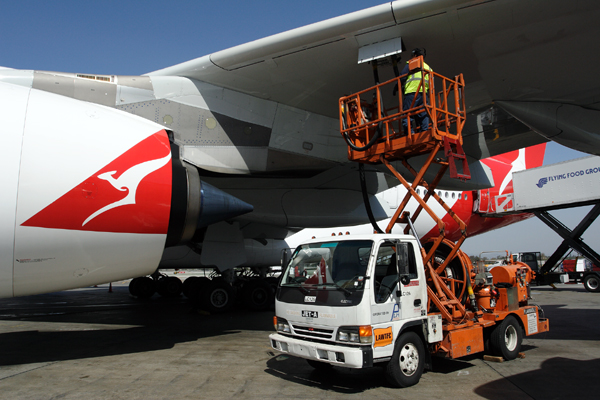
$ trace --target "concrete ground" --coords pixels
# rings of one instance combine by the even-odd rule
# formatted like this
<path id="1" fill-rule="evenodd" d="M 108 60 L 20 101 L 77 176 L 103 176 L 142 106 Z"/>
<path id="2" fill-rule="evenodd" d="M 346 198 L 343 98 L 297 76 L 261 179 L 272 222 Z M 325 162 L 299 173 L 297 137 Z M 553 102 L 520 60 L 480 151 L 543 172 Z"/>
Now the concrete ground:
<path id="1" fill-rule="evenodd" d="M 524 339 L 525 358 L 503 363 L 486 362 L 479 354 L 460 361 L 434 359 L 434 370 L 425 373 L 417 386 L 405 389 L 392 389 L 385 380 L 381 369 L 351 370 L 337 368 L 326 374 L 315 372 L 302 360 L 276 354 L 270 349 L 268 335 L 272 330 L 272 312 L 247 312 L 240 308 L 224 315 L 208 315 L 195 309 L 183 298 L 166 299 L 156 296 L 146 302 L 129 297 L 126 281 L 114 285 L 112 294 L 108 292 L 108 285 L 22 298 L 0 300 L 0 399 L 193 399 L 197 398 L 292 399 L 372 398 L 415 399 L 579 399 L 600 397 L 600 379 L 596 375 L 600 369 L 600 293 L 588 293 L 579 285 L 560 285 L 558 290 L 533 288 L 534 301 L 541 305 L 550 321 L 550 332 Z"/>

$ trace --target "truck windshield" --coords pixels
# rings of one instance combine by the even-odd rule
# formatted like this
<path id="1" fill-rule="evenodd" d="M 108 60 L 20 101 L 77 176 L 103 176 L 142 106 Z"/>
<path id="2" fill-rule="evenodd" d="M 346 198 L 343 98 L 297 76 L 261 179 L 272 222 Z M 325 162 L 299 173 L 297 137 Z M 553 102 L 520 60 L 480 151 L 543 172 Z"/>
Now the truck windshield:
<path id="1" fill-rule="evenodd" d="M 278 299 L 285 302 L 304 303 L 308 297 L 310 302 L 323 304 L 344 306 L 357 304 L 361 299 L 365 283 L 367 267 L 373 242 L 369 240 L 352 240 L 348 241 L 328 242 L 315 243 L 298 247 L 283 274 Z"/>

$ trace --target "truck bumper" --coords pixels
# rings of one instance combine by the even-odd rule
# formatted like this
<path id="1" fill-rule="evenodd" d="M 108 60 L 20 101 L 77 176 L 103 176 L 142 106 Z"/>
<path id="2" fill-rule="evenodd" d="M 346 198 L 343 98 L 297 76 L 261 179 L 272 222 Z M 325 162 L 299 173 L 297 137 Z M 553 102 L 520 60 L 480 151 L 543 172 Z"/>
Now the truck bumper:
<path id="1" fill-rule="evenodd" d="M 373 353 L 371 347 L 348 347 L 336 345 L 330 345 L 318 343 L 292 338 L 278 334 L 269 335 L 272 348 L 280 352 L 289 354 L 307 359 L 324 362 L 334 365 L 350 368 L 358 368 L 371 367 L 373 364 Z"/>

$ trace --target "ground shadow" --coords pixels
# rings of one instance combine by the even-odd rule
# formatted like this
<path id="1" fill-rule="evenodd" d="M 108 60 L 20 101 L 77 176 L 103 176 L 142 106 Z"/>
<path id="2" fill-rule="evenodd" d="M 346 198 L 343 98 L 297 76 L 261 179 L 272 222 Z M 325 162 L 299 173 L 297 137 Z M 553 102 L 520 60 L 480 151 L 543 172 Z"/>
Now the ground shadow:
<path id="1" fill-rule="evenodd" d="M 230 334 L 245 330 L 272 331 L 272 311 L 257 312 L 235 309 L 228 313 L 211 315 L 198 309 L 182 297 L 171 299 L 157 297 L 147 301 L 140 301 L 130 297 L 126 287 L 121 287 L 108 294 L 105 288 L 62 292 L 25 298 L 0 300 L 0 321 L 13 322 L 23 321 L 37 324 L 5 324 L 0 335 L 0 366 L 17 365 L 136 353 L 172 348 L 174 344 L 195 341 L 201 338 Z"/>
<path id="2" fill-rule="evenodd" d="M 543 362 L 540 369 L 511 376 L 490 382 L 475 389 L 475 393 L 487 399 L 494 400 L 504 400 L 502 388 L 506 387 L 507 380 L 533 399 L 590 399 L 597 398 L 600 391 L 600 382 L 596 375 L 600 367 L 600 359 L 596 359 L 585 361 L 556 357 Z"/>

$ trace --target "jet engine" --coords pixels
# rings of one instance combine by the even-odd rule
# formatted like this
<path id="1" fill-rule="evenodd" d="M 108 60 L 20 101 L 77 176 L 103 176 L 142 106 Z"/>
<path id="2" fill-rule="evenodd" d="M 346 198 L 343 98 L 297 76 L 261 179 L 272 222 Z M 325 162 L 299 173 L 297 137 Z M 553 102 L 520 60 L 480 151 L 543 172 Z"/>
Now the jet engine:
<path id="1" fill-rule="evenodd" d="M 156 270 L 165 246 L 178 244 L 190 239 L 198 228 L 253 210 L 251 206 L 201 181 L 197 170 L 179 159 L 178 148 L 170 142 L 168 134 L 160 125 L 125 112 L 43 91 L 6 83 L 0 83 L 0 112 L 2 116 L 2 149 L 0 183 L 0 297 L 20 296 L 86 286 L 150 274 Z"/>

